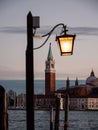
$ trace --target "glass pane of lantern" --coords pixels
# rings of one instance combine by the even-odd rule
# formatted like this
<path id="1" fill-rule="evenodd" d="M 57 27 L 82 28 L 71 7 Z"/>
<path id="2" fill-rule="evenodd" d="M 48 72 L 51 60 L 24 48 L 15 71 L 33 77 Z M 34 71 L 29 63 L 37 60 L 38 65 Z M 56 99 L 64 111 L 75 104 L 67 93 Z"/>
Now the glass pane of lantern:
<path id="1" fill-rule="evenodd" d="M 63 38 L 59 38 L 61 45 L 61 50 L 63 54 L 65 51 L 65 53 L 70 52 L 72 52 L 72 47 L 73 37 L 67 37 Z"/>

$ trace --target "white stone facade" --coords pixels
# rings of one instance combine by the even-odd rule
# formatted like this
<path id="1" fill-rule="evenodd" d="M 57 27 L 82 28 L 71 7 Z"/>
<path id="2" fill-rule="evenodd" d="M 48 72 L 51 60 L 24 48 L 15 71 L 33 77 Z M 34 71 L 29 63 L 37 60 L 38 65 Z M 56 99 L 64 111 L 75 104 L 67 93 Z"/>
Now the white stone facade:
<path id="1" fill-rule="evenodd" d="M 16 107 L 19 108 L 26 108 L 26 94 L 21 93 L 21 95 L 20 93 L 17 97 L 17 103 Z"/>
<path id="2" fill-rule="evenodd" d="M 91 110 L 98 110 L 98 98 L 88 98 L 88 109 Z"/>
<path id="3" fill-rule="evenodd" d="M 70 100 L 69 107 L 72 111 L 73 110 L 98 110 L 98 98 L 70 98 L 69 102 Z"/>

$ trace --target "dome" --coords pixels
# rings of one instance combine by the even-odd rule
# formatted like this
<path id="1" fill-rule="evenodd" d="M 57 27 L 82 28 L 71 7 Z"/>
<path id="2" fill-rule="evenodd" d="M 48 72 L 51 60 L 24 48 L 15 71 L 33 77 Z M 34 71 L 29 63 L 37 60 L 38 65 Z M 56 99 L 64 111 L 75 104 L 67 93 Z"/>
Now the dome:
<path id="1" fill-rule="evenodd" d="M 93 73 L 93 69 L 90 75 L 86 80 L 86 84 L 88 84 L 94 86 L 98 86 L 98 78 L 96 77 L 95 76 L 94 71 Z"/>
<path id="2" fill-rule="evenodd" d="M 88 84 L 92 82 L 96 81 L 97 78 L 92 76 L 89 76 L 86 81 L 86 84 Z"/>

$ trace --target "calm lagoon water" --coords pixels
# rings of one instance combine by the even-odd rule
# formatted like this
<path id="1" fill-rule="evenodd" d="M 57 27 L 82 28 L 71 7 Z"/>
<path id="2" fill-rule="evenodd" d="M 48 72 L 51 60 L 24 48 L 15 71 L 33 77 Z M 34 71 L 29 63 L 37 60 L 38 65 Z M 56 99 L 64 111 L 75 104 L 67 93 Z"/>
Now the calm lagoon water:
<path id="1" fill-rule="evenodd" d="M 17 92 L 18 93 L 25 93 L 26 89 L 26 84 L 25 80 L 0 80 L 0 85 L 1 85 L 7 90 L 5 91 L 13 90 Z M 45 87 L 45 80 L 35 80 L 34 83 L 35 87 L 34 85 L 34 90 L 36 94 L 40 94 L 44 93 Z M 56 80 L 56 89 L 64 87 L 66 87 L 66 80 Z M 75 84 L 75 81 L 73 80 L 71 80 L 70 83 L 71 86 Z M 79 84 L 82 84 L 86 82 L 83 80 L 79 80 Z"/>
<path id="2" fill-rule="evenodd" d="M 98 111 L 69 111 L 69 126 L 68 130 L 98 130 Z M 8 111 L 9 115 L 9 130 L 26 130 L 26 112 L 23 110 L 10 110 Z M 50 112 L 48 111 L 35 111 L 35 130 L 50 130 L 49 123 L 50 116 Z M 64 111 L 61 111 L 60 114 L 60 121 L 61 119 L 60 126 L 60 130 L 63 130 L 63 123 L 64 115 Z"/>

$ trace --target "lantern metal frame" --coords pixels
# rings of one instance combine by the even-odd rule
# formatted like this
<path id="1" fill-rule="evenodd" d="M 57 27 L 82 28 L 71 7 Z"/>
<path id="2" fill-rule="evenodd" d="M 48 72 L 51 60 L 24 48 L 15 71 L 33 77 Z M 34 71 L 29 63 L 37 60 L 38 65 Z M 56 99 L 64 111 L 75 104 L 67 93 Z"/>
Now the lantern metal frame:
<path id="1" fill-rule="evenodd" d="M 58 44 L 60 50 L 61 56 L 69 56 L 73 54 L 74 41 L 76 36 L 77 35 L 73 35 L 67 34 L 65 33 L 64 35 L 56 36 L 56 40 Z M 71 48 L 70 51 L 68 51 L 64 52 L 62 48 L 62 42 L 60 42 L 60 39 L 63 38 L 67 39 L 72 38 L 71 40 L 72 40 L 70 44 L 71 44 Z M 66 40 L 65 44 L 66 44 L 68 40 Z"/>

